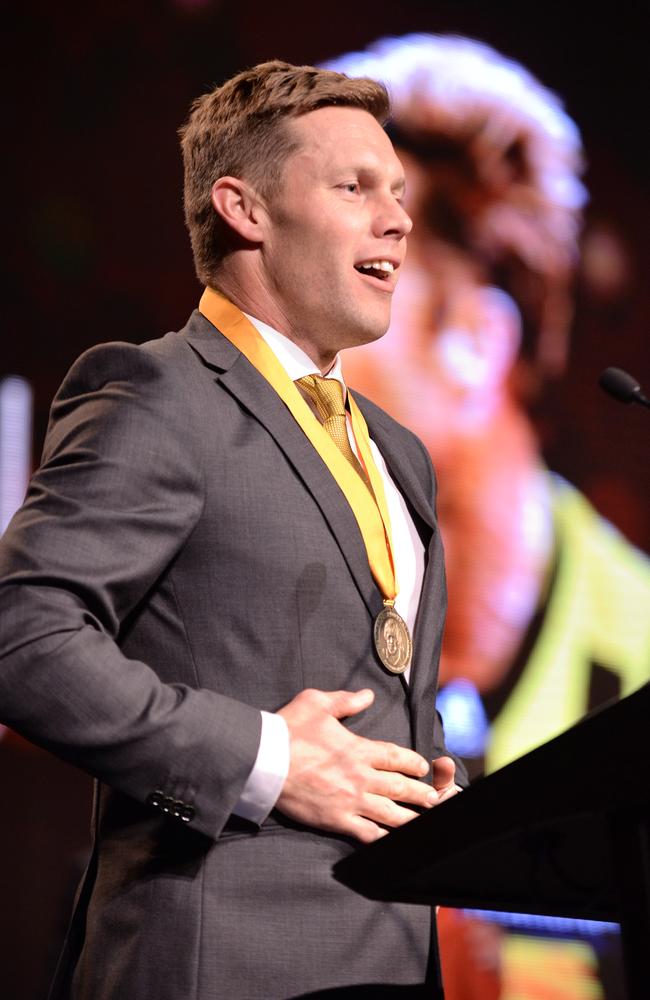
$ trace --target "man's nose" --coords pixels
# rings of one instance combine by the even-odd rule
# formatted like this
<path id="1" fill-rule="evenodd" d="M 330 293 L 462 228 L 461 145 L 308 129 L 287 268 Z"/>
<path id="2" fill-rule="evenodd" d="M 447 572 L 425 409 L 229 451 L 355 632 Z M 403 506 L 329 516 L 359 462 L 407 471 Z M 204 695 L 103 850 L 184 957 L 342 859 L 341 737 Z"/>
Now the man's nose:
<path id="1" fill-rule="evenodd" d="M 401 204 L 396 199 L 392 194 L 389 198 L 384 199 L 377 212 L 375 219 L 375 234 L 382 237 L 389 236 L 400 238 L 407 236 L 411 232 L 413 225 L 412 220 Z"/>

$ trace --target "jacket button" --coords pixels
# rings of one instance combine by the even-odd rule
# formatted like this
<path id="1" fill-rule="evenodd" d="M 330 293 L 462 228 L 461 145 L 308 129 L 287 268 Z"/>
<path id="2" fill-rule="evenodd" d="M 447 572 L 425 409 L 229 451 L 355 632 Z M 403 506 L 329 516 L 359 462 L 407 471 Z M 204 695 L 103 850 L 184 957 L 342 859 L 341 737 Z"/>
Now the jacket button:
<path id="1" fill-rule="evenodd" d="M 163 791 L 157 790 L 148 795 L 146 800 L 147 804 L 155 808 L 161 808 L 165 797 Z"/>
<path id="2" fill-rule="evenodd" d="M 179 818 L 184 822 L 190 822 L 194 818 L 195 814 L 195 809 L 191 806 L 186 804 L 181 807 Z"/>

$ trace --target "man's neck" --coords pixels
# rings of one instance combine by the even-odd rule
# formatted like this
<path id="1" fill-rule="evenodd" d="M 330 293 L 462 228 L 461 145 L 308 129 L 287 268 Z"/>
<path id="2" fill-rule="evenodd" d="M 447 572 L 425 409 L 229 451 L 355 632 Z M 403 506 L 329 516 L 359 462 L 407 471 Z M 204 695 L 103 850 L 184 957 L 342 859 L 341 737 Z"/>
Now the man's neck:
<path id="1" fill-rule="evenodd" d="M 328 351 L 323 354 L 310 339 L 297 330 L 287 315 L 277 306 L 272 297 L 259 281 L 241 283 L 234 274 L 220 273 L 213 283 L 212 287 L 226 297 L 243 312 L 265 324 L 294 343 L 311 359 L 322 375 L 327 375 L 336 361 L 337 352 Z"/>

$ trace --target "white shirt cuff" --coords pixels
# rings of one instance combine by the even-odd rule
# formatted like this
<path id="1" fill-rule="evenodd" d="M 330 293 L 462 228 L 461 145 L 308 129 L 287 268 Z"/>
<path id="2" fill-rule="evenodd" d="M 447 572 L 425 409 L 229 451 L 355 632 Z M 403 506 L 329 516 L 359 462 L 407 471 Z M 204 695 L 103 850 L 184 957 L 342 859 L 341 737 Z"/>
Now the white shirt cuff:
<path id="1" fill-rule="evenodd" d="M 265 820 L 277 801 L 289 771 L 290 755 L 290 741 L 288 727 L 283 717 L 277 714 L 261 711 L 262 721 L 261 737 L 256 760 L 239 799 L 233 810 L 234 814 L 259 825 Z"/>

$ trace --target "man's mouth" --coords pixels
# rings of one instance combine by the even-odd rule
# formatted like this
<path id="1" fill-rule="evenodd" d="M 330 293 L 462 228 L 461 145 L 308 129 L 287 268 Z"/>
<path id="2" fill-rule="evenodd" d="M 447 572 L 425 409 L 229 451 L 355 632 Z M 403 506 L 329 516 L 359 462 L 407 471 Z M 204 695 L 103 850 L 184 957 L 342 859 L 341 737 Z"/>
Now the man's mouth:
<path id="1" fill-rule="evenodd" d="M 392 275 L 396 269 L 394 264 L 390 261 L 382 259 L 378 259 L 355 265 L 355 268 L 359 273 L 373 277 L 386 282 Z"/>

